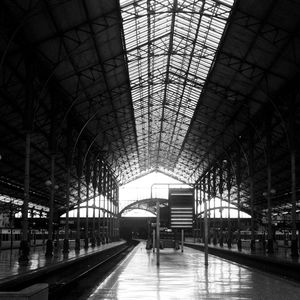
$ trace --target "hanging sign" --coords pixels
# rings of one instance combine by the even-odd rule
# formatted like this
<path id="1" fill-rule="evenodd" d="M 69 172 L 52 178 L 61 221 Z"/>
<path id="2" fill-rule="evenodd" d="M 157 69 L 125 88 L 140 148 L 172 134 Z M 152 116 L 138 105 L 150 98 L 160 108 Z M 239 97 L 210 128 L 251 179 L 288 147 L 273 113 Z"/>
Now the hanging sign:
<path id="1" fill-rule="evenodd" d="M 170 227 L 173 228 L 186 229 L 193 228 L 194 204 L 194 189 L 183 189 L 175 188 L 169 190 L 169 197 L 170 219 Z"/>

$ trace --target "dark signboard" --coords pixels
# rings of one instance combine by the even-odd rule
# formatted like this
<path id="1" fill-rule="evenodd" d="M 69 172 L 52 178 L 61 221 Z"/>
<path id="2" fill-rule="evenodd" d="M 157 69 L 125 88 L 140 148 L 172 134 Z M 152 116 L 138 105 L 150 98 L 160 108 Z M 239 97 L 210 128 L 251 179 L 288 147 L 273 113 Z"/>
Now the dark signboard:
<path id="1" fill-rule="evenodd" d="M 190 188 L 191 189 L 185 189 L 173 188 L 169 190 L 169 198 L 170 220 L 170 228 L 177 228 L 184 229 L 193 227 L 194 205 L 194 190 Z"/>

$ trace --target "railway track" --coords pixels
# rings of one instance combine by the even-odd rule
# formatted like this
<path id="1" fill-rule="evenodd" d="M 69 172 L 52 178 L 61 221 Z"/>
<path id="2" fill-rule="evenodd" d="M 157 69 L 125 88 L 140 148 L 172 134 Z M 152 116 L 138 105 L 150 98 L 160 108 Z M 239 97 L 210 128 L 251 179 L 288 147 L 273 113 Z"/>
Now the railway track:
<path id="1" fill-rule="evenodd" d="M 106 255 L 94 265 L 90 264 L 87 269 L 78 270 L 77 274 L 73 274 L 67 278 L 67 280 L 63 277 L 61 281 L 50 284 L 49 299 L 57 300 L 62 299 L 66 300 L 73 299 L 86 299 L 90 293 L 92 289 L 96 286 L 112 271 L 114 267 L 128 255 L 139 242 L 131 242 L 124 245 L 112 253 Z"/>
<path id="2" fill-rule="evenodd" d="M 94 286 L 103 280 L 120 261 L 124 259 L 127 255 L 139 243 L 136 241 L 132 241 L 119 246 L 102 251 L 79 260 L 80 259 L 75 260 L 71 263 L 59 267 L 53 270 L 45 271 L 36 274 L 25 280 L 16 280 L 1 286 L 0 285 L 0 290 L 12 291 L 15 290 L 20 290 L 36 283 L 49 283 L 49 299 L 65 299 L 63 300 L 84 298 Z"/>

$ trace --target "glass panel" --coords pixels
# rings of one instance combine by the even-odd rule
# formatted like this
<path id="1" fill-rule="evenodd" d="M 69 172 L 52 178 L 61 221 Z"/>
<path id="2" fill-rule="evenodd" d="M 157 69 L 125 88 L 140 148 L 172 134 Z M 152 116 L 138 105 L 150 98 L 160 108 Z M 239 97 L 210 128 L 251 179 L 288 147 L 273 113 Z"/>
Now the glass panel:
<path id="1" fill-rule="evenodd" d="M 124 0 L 120 1 L 128 62 L 128 67 L 131 86 L 131 92 L 137 127 L 137 137 L 140 157 L 148 160 L 142 164 L 148 168 L 159 168 L 159 164 L 164 160 L 163 167 L 171 171 L 176 167 L 181 168 L 180 164 L 189 165 L 190 154 L 178 159 L 182 145 L 203 87 L 212 63 L 234 0 L 214 0 L 198 1 L 192 0 L 178 1 L 170 1 Z"/>

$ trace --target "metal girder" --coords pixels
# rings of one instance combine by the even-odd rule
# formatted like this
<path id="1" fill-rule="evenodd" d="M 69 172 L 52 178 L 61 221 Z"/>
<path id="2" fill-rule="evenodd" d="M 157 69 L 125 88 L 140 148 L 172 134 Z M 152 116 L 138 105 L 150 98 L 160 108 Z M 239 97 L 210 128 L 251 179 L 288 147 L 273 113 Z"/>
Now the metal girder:
<path id="1" fill-rule="evenodd" d="M 266 144 L 264 119 L 268 107 L 273 107 L 272 131 L 274 152 L 273 181 L 278 187 L 278 199 L 285 199 L 283 192 L 288 194 L 289 178 L 289 161 L 283 158 L 289 157 L 289 97 L 296 98 L 295 115 L 299 115 L 297 84 L 300 63 L 299 18 L 299 4 L 294 1 L 269 1 L 256 5 L 260 1 L 231 1 L 227 0 L 185 1 L 138 0 L 121 3 L 106 0 L 90 1 L 81 0 L 57 2 L 45 1 L 5 1 L 1 2 L 0 47 L 0 107 L 3 114 L 0 124 L 0 132 L 8 134 L 3 138 L 8 145 L 0 145 L 0 151 L 11 154 L 13 161 L 9 170 L 9 160 L 2 162 L 7 180 L 22 182 L 22 151 L 24 144 L 23 117 L 28 79 L 26 72 L 28 53 L 34 63 L 33 87 L 35 120 L 32 145 L 34 160 L 32 164 L 32 191 L 41 190 L 41 194 L 47 194 L 43 182 L 47 178 L 50 156 L 49 142 L 53 114 L 51 110 L 53 99 L 60 105 L 55 114 L 58 122 L 56 169 L 56 176 L 65 189 L 65 161 L 68 151 L 66 145 L 67 122 L 71 123 L 74 161 L 78 159 L 77 143 L 84 141 L 85 151 L 95 157 L 99 155 L 112 174 L 123 184 L 150 172 L 158 170 L 191 183 L 196 182 L 222 159 L 235 160 L 239 151 L 243 152 L 242 164 L 245 168 L 242 175 L 241 193 L 246 208 L 250 197 L 247 171 L 247 138 L 250 131 L 254 134 L 255 186 L 256 206 L 265 207 L 261 193 L 266 188 L 265 160 Z M 74 163 L 71 167 L 71 202 L 75 202 L 76 175 Z M 237 194 L 235 185 L 232 191 L 232 202 L 236 201 Z M 300 125 L 296 117 L 295 123 L 297 131 Z M 296 162 L 298 167 L 300 157 L 297 153 Z M 57 197 L 64 198 L 64 192 Z M 17 170 L 13 175 L 12 166 Z M 69 15 L 61 13 L 67 10 Z"/>
<path id="2" fill-rule="evenodd" d="M 130 72 L 133 99 L 137 128 L 137 134 L 147 138 L 138 138 L 139 148 L 144 150 L 139 155 L 144 158 L 143 163 L 144 168 L 148 166 L 158 169 L 161 164 L 170 171 L 175 172 L 175 165 L 179 153 L 176 149 L 182 142 L 188 127 L 201 90 L 198 82 L 194 86 L 192 76 L 197 73 L 197 63 L 199 70 L 207 72 L 216 51 L 216 41 L 220 36 L 229 12 L 228 8 L 219 3 L 213 1 L 199 2 L 192 1 L 183 3 L 177 1 L 165 3 L 158 1 L 151 2 L 147 1 L 140 1 L 131 7 L 125 3 L 121 8 L 123 16 L 126 47 Z M 170 24 L 166 34 L 162 26 L 163 19 Z M 147 32 L 146 39 L 141 36 L 142 32 Z M 215 18 L 213 23 L 209 18 Z M 198 63 L 203 60 L 203 65 Z M 205 73 L 202 80 L 205 81 Z M 189 14 L 184 13 L 188 10 Z"/>
<path id="3" fill-rule="evenodd" d="M 136 209 L 140 209 L 148 211 L 154 214 L 156 214 L 157 202 L 159 202 L 161 207 L 161 205 L 167 206 L 168 204 L 168 199 L 158 198 L 151 198 L 147 199 L 144 199 L 136 201 L 135 201 L 124 207 L 119 213 L 120 218 L 124 212 L 130 210 Z"/>

